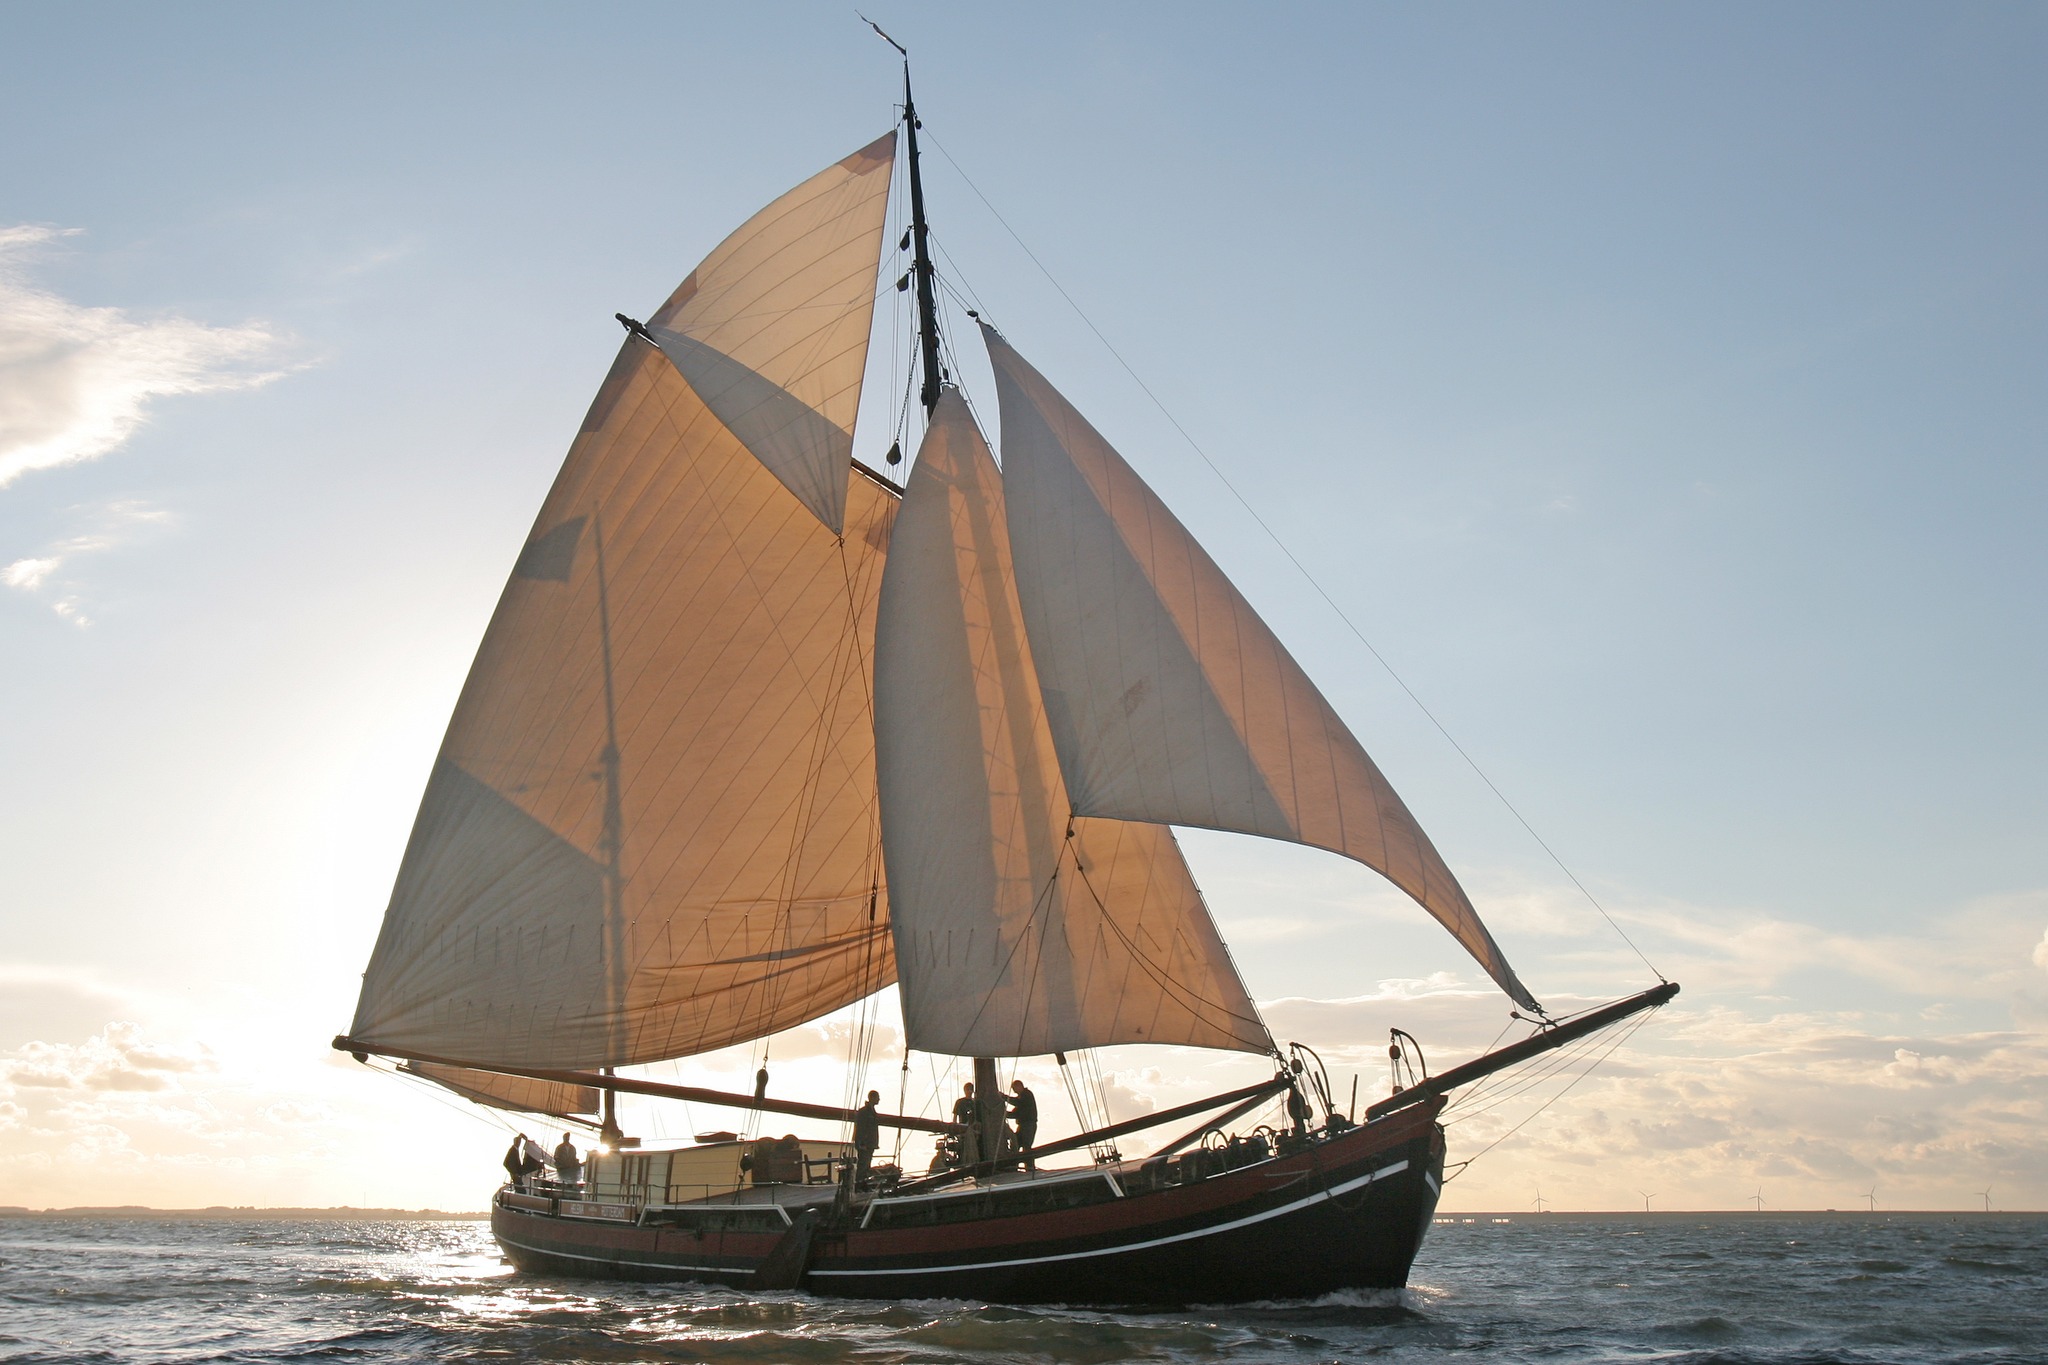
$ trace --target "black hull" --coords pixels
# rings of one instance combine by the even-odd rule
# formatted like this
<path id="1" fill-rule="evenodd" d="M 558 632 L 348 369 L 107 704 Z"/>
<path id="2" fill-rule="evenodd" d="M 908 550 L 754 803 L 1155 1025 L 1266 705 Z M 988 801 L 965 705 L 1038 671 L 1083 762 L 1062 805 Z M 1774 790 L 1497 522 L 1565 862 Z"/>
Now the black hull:
<path id="1" fill-rule="evenodd" d="M 1310 1150 L 1264 1161 L 1194 1182 L 1073 1209 L 1005 1217 L 978 1217 L 927 1227 L 817 1229 L 799 1285 L 815 1293 L 863 1298 L 962 1298 L 1011 1303 L 1171 1305 L 1312 1297 L 1340 1290 L 1402 1288 L 1434 1213 L 1441 1181 L 1443 1146 L 1432 1103 L 1316 1144 Z M 537 1273 L 649 1281 L 700 1281 L 761 1288 L 758 1272 L 788 1235 L 757 1232 L 699 1232 L 513 1206 L 501 1197 L 493 1209 L 493 1230 L 516 1266 Z"/>

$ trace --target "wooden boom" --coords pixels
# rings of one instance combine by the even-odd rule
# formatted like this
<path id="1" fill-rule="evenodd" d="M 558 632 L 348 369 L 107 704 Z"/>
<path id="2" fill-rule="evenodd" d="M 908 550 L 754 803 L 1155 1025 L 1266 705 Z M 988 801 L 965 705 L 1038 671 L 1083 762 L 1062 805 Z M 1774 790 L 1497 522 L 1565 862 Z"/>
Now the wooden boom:
<path id="1" fill-rule="evenodd" d="M 732 1108 L 747 1109 L 832 1121 L 852 1121 L 855 1111 L 837 1107 L 766 1098 L 757 1099 L 752 1095 L 656 1082 L 575 1069 L 517 1068 L 501 1065 L 482 1066 L 471 1062 L 362 1043 L 339 1035 L 332 1040 L 333 1049 L 353 1054 L 360 1060 L 372 1054 L 404 1060 L 457 1067 L 465 1069 Z M 881 1126 L 937 1133 L 952 1132 L 956 1126 L 948 1122 L 918 1117 L 877 1114 Z"/>

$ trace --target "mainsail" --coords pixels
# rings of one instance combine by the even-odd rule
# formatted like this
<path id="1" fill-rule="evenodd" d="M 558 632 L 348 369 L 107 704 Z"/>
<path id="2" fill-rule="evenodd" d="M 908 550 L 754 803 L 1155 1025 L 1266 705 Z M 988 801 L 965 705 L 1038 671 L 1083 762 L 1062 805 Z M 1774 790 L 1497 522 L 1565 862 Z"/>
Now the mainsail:
<path id="1" fill-rule="evenodd" d="M 363 1047 L 527 1068 L 615 1066 L 681 1056 L 771 1034 L 866 996 L 894 980 L 877 826 L 871 708 L 873 610 L 897 499 L 853 471 L 838 438 L 857 407 L 893 142 L 885 137 L 800 187 L 722 245 L 657 316 L 671 352 L 629 335 L 568 456 L 493 616 L 436 762 L 362 989 L 351 1037 Z"/>
<path id="2" fill-rule="evenodd" d="M 957 390 L 940 398 L 907 486 L 883 580 L 876 630 L 876 729 L 884 843 L 908 1046 L 955 1055 L 1022 1056 L 1117 1043 L 1150 1042 L 1267 1052 L 1273 1049 L 1170 834 L 1162 824 L 1071 818 L 1012 581 L 1001 477 Z"/>
<path id="3" fill-rule="evenodd" d="M 1332 850 L 1378 870 L 1439 920 L 1517 1004 L 1538 1009 L 1433 845 L 1366 752 L 1283 645 L 1186 529 L 1100 434 L 993 330 L 983 326 L 1000 402 L 1008 522 L 1017 584 L 1055 748 L 1077 814 L 1252 833 Z"/>

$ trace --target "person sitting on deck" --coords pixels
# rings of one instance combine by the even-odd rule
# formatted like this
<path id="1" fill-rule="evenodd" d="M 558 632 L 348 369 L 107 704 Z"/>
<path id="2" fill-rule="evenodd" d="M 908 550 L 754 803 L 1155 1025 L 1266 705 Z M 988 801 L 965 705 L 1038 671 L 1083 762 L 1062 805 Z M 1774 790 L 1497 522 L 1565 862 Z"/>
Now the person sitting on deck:
<path id="1" fill-rule="evenodd" d="M 1011 1082 L 1012 1097 L 1004 1099 L 1013 1116 L 1015 1125 L 1014 1142 L 1016 1154 L 1020 1157 L 1024 1171 L 1035 1173 L 1035 1164 L 1032 1154 L 1038 1120 L 1038 1112 L 1035 1094 L 1018 1078 Z"/>
<path id="2" fill-rule="evenodd" d="M 973 1167 L 981 1161 L 981 1113 L 974 1094 L 974 1084 L 970 1081 L 964 1085 L 963 1096 L 953 1105 L 953 1120 L 960 1128 L 960 1159 L 963 1167 Z"/>
<path id="3" fill-rule="evenodd" d="M 523 1133 L 517 1133 L 504 1157 L 502 1164 L 507 1173 L 509 1182 L 515 1191 L 523 1191 L 524 1158 L 523 1147 L 527 1139 Z"/>
<path id="4" fill-rule="evenodd" d="M 564 1132 L 561 1143 L 556 1147 L 553 1155 L 558 1184 L 575 1185 L 581 1181 L 582 1163 L 581 1158 L 569 1132 Z"/>
<path id="5" fill-rule="evenodd" d="M 865 1103 L 855 1114 L 853 1122 L 853 1141 L 856 1151 L 855 1189 L 866 1185 L 870 1178 L 873 1155 L 879 1145 L 880 1127 L 877 1109 L 880 1097 L 878 1091 L 870 1090 Z"/>

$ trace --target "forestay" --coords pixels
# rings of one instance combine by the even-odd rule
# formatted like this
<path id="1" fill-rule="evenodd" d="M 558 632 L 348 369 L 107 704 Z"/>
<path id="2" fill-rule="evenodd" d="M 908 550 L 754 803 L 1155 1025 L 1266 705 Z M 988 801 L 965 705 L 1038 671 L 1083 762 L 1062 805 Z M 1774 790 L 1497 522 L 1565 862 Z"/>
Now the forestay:
<path id="1" fill-rule="evenodd" d="M 1069 803 L 1052 745 L 1011 576 L 1000 476 L 957 390 L 941 397 L 904 494 L 881 592 L 876 643 L 878 777 L 904 1018 L 910 1048 L 957 1055 L 1020 1056 L 1117 1043 L 1166 1043 L 1265 1052 L 1272 1046 L 1168 830 L 1159 824 L 1069 818 Z"/>
<path id="2" fill-rule="evenodd" d="M 785 468 L 770 472 L 758 441 L 743 439 L 663 351 L 636 336 L 627 338 L 541 511 L 486 633 L 432 772 L 350 1030 L 356 1043 L 477 1063 L 576 1068 L 667 1059 L 762 1036 L 832 1011 L 894 980 L 876 810 L 871 699 L 873 610 L 896 501 L 834 453 L 828 517 Z M 746 291 L 794 259 L 816 259 L 856 274 L 845 204 L 779 250 L 758 249 L 766 230 L 727 241 L 663 311 L 679 329 L 730 352 L 832 421 L 852 422 L 880 249 L 879 208 L 861 231 L 867 281 L 858 292 L 797 285 L 798 299 Z M 886 193 L 887 138 L 826 172 L 870 195 Z M 778 342 L 744 316 L 752 306 L 804 312 L 806 329 Z"/>
<path id="3" fill-rule="evenodd" d="M 1021 603 L 1059 762 L 1077 813 L 1237 831 L 1330 849 L 1378 870 L 1441 921 L 1517 1004 L 1536 1007 L 1435 848 L 1359 742 L 1261 618 L 1157 496 L 1062 396 L 991 329 L 983 328 L 999 392 L 1008 522 Z"/>

